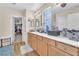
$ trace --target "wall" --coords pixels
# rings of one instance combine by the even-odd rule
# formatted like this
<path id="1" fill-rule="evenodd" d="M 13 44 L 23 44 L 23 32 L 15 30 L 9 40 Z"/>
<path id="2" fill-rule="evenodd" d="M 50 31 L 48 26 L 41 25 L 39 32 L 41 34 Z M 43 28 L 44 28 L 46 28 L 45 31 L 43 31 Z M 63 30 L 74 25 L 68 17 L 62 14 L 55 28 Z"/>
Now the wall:
<path id="1" fill-rule="evenodd" d="M 25 16 L 24 25 L 22 26 L 26 27 L 24 29 L 23 35 L 23 39 L 27 45 L 28 42 L 28 34 L 29 30 L 33 27 L 30 27 L 30 23 L 29 23 L 28 19 L 33 20 L 34 18 L 34 12 L 26 10 L 24 10 L 24 18 Z"/>
<path id="2" fill-rule="evenodd" d="M 26 23 L 27 21 L 26 26 L 28 29 L 25 30 L 27 31 L 28 33 L 30 29 L 34 27 L 29 26 L 32 24 L 27 20 L 33 21 L 34 19 L 34 12 L 32 11 L 26 10 Z"/>
<path id="3" fill-rule="evenodd" d="M 3 36 L 9 36 L 10 35 L 11 27 L 10 28 L 11 22 L 11 17 L 14 16 L 22 16 L 22 13 L 21 12 L 10 8 L 5 8 L 7 7 L 4 8 L 0 7 L 0 35 Z"/>
<path id="4" fill-rule="evenodd" d="M 62 15 L 64 16 L 59 16 L 55 19 L 57 19 L 56 22 L 56 28 L 57 26 L 59 30 L 62 30 L 63 28 L 67 28 L 68 23 L 67 20 L 68 20 L 66 15 Z"/>
<path id="5" fill-rule="evenodd" d="M 79 12 L 77 13 L 69 14 L 68 17 L 68 21 L 67 19 L 68 25 L 68 27 L 66 28 L 71 29 L 79 30 Z"/>

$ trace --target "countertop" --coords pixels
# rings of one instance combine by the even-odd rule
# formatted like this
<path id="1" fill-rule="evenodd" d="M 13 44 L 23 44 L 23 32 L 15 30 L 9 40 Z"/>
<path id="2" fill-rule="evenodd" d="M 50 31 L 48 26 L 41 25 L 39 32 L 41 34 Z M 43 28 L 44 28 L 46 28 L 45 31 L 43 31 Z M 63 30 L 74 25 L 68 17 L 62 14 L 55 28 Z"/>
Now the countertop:
<path id="1" fill-rule="evenodd" d="M 53 36 L 43 33 L 35 32 L 31 32 L 31 33 L 41 36 L 54 40 L 64 43 L 74 46 L 79 48 L 79 42 L 71 40 L 68 39 L 68 38 L 60 36 Z"/>

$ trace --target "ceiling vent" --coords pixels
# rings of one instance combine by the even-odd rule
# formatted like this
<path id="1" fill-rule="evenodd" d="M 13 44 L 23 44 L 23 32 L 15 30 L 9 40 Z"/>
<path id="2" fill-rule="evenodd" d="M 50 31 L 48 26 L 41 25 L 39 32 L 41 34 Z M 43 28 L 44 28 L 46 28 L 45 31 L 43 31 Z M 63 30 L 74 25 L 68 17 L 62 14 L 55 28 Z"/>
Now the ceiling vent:
<path id="1" fill-rule="evenodd" d="M 62 7 L 64 7 L 68 4 L 66 3 L 56 3 L 56 5 L 58 5 Z"/>
<path id="2" fill-rule="evenodd" d="M 12 5 L 16 5 L 16 3 L 11 3 Z"/>
<path id="3" fill-rule="evenodd" d="M 63 3 L 59 6 L 64 7 L 68 4 L 67 3 Z"/>

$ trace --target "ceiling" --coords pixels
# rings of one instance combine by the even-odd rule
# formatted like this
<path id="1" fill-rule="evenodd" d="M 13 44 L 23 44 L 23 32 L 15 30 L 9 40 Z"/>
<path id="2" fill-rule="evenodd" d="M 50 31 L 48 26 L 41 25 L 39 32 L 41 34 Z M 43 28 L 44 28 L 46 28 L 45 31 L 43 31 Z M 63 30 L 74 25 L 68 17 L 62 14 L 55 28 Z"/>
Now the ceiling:
<path id="1" fill-rule="evenodd" d="M 69 10 L 74 9 L 78 7 L 79 7 L 79 3 L 66 3 L 68 4 L 64 7 L 57 6 L 57 5 L 54 7 L 55 11 L 53 12 L 60 12 L 58 13 L 64 12 Z"/>
<path id="2" fill-rule="evenodd" d="M 24 11 L 25 9 L 28 10 L 35 11 L 43 5 L 43 3 L 0 3 L 0 7 L 6 7 L 15 9 L 20 11 Z"/>
<path id="3" fill-rule="evenodd" d="M 0 3 L 0 7 L 6 7 L 14 9 L 21 11 L 24 11 L 26 8 L 26 10 L 35 11 L 41 7 L 44 3 Z M 63 11 L 76 7 L 74 6 L 79 6 L 79 3 L 67 3 L 66 7 L 62 8 L 62 7 L 56 5 L 55 7 L 54 5 L 54 9 L 55 11 L 53 12 L 65 12 Z"/>

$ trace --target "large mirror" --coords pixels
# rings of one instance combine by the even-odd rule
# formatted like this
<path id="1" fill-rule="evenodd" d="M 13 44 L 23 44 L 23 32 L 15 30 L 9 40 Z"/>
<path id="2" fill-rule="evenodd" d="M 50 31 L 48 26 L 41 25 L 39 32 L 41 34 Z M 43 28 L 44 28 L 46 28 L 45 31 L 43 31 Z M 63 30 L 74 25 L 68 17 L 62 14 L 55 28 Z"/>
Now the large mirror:
<path id="1" fill-rule="evenodd" d="M 63 28 L 67 28 L 71 30 L 74 29 L 75 30 L 79 30 L 79 12 L 75 13 L 67 14 L 66 15 L 56 16 L 56 25 L 58 26 L 59 30 L 62 30 Z"/>
<path id="2" fill-rule="evenodd" d="M 36 17 L 35 20 L 35 29 L 37 30 L 41 30 L 42 28 L 42 16 L 40 12 Z"/>

